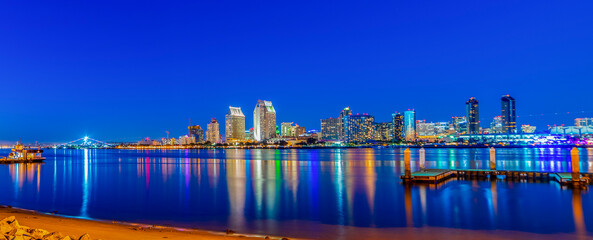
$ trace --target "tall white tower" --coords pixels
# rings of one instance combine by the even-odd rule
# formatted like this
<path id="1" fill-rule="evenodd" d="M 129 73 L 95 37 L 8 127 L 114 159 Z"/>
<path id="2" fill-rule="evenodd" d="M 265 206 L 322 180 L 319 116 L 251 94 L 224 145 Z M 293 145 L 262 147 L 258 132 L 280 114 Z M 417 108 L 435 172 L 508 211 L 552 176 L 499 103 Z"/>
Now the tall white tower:
<path id="1" fill-rule="evenodd" d="M 256 141 L 261 141 L 269 139 L 275 137 L 276 131 L 276 112 L 273 106 L 271 101 L 258 100 L 254 112 L 254 137 Z"/>

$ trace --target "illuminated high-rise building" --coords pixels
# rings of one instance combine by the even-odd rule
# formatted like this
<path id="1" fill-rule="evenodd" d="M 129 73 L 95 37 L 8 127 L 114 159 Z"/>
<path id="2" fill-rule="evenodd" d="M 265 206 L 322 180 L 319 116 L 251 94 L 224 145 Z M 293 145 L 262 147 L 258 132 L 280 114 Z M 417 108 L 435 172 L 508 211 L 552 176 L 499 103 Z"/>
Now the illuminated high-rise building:
<path id="1" fill-rule="evenodd" d="M 321 119 L 321 139 L 326 140 L 332 140 L 336 141 L 340 140 L 340 125 L 343 120 L 339 118 L 329 118 L 325 119 Z"/>
<path id="2" fill-rule="evenodd" d="M 404 132 L 405 140 L 408 141 L 415 141 L 416 139 L 416 114 L 414 110 L 409 110 L 404 112 Z"/>
<path id="3" fill-rule="evenodd" d="M 240 141 L 245 140 L 245 117 L 240 107 L 235 107 L 229 106 L 229 110 L 225 117 L 225 133 L 226 141 Z"/>
<path id="4" fill-rule="evenodd" d="M 466 102 L 467 124 L 467 133 L 470 134 L 479 134 L 480 130 L 479 111 L 479 105 L 478 100 L 472 97 Z"/>
<path id="5" fill-rule="evenodd" d="M 501 113 L 503 132 L 506 133 L 517 133 L 516 112 L 516 108 L 515 99 L 509 95 L 505 95 L 501 97 Z"/>
<path id="6" fill-rule="evenodd" d="M 206 137 L 206 141 L 207 141 L 213 144 L 216 143 L 220 143 L 219 123 L 217 122 L 216 118 L 212 118 L 211 122 L 207 125 Z"/>
<path id="7" fill-rule="evenodd" d="M 254 112 L 254 137 L 256 141 L 262 141 L 270 139 L 276 137 L 276 112 L 273 106 L 271 101 L 258 100 Z"/>
<path id="8" fill-rule="evenodd" d="M 204 141 L 204 130 L 198 125 L 188 126 L 189 136 L 189 137 L 193 137 L 195 142 L 198 143 L 200 143 Z"/>
<path id="9" fill-rule="evenodd" d="M 393 113 L 392 116 L 392 129 L 393 131 L 392 136 L 392 140 L 395 141 L 403 141 L 404 139 L 404 117 L 402 114 L 398 113 Z"/>
<path id="10" fill-rule="evenodd" d="M 339 133 L 339 140 L 341 141 L 345 141 L 345 125 L 344 118 L 347 116 L 352 114 L 352 111 L 348 108 L 350 107 L 346 107 L 340 112 L 339 119 L 340 119 L 339 128 L 340 132 Z"/>
<path id="11" fill-rule="evenodd" d="M 291 137 L 295 136 L 295 129 L 294 122 L 282 122 L 281 125 L 281 136 L 284 137 Z"/>
<path id="12" fill-rule="evenodd" d="M 373 126 L 374 127 L 373 132 L 373 139 L 377 141 L 390 141 L 393 137 L 393 124 L 390 122 L 383 122 L 381 123 L 374 123 Z"/>
<path id="13" fill-rule="evenodd" d="M 344 117 L 345 141 L 351 143 L 355 142 L 362 143 L 373 139 L 373 134 L 374 130 L 373 125 L 374 121 L 374 117 L 367 114 L 358 114 L 354 115 L 350 114 Z"/>

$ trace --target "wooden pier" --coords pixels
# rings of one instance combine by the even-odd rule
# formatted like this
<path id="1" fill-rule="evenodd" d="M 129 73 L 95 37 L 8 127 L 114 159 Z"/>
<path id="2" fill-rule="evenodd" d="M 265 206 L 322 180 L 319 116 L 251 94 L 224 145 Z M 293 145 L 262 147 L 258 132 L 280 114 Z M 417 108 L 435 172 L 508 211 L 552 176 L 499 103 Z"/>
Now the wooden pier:
<path id="1" fill-rule="evenodd" d="M 589 177 L 593 175 L 592 173 L 579 174 L 579 178 L 573 178 L 573 173 L 542 172 L 528 171 L 505 171 L 481 169 L 425 169 L 411 173 L 411 177 L 407 178 L 404 176 L 400 177 L 406 182 L 417 182 L 437 184 L 451 178 L 464 179 L 493 179 L 501 176 L 505 179 L 510 180 L 553 180 L 564 186 L 580 186 L 589 184 Z"/>
<path id="2" fill-rule="evenodd" d="M 41 163 L 45 160 L 43 159 L 35 159 L 23 160 L 11 159 L 3 158 L 1 159 L 0 160 L 0 164 L 7 164 L 24 163 Z"/>
<path id="3" fill-rule="evenodd" d="M 400 178 L 408 183 L 420 182 L 434 184 L 438 184 L 454 177 L 460 179 L 484 178 L 497 179 L 501 175 L 503 179 L 512 180 L 552 180 L 558 182 L 560 185 L 578 188 L 586 188 L 590 181 L 593 177 L 593 173 L 581 173 L 579 170 L 579 158 L 578 149 L 574 148 L 571 152 L 572 168 L 572 172 L 550 172 L 528 171 L 500 170 L 496 170 L 496 157 L 494 148 L 490 149 L 490 169 L 426 169 L 424 151 L 420 151 L 420 170 L 412 173 L 410 170 L 410 162 L 411 158 L 409 149 L 404 150 L 404 166 L 405 174 Z"/>

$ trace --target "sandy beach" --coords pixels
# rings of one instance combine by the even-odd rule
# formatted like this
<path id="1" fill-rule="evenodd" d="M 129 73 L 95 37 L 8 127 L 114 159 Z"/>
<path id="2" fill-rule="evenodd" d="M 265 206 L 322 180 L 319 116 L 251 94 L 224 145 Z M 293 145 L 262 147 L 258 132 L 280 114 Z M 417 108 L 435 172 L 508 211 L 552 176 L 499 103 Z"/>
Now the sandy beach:
<path id="1" fill-rule="evenodd" d="M 5 206 L 0 206 L 0 220 L 10 216 L 15 216 L 20 225 L 32 228 L 37 228 L 46 230 L 50 232 L 59 232 L 66 236 L 72 236 L 76 239 L 84 234 L 89 234 L 92 239 L 114 240 L 133 239 L 143 239 L 147 240 L 160 239 L 199 239 L 210 240 L 233 239 L 265 239 L 266 236 L 258 236 L 235 233 L 215 232 L 191 229 L 184 229 L 169 227 L 139 224 L 112 222 L 63 217 L 46 214 L 28 210 L 18 209 Z M 277 237 L 269 236 L 269 239 L 282 239 L 281 237 Z"/>
<path id="2" fill-rule="evenodd" d="M 0 220 L 10 216 L 15 216 L 20 225 L 42 229 L 52 232 L 59 232 L 66 236 L 72 236 L 76 239 L 83 234 L 89 234 L 92 239 L 114 240 L 127 239 L 144 239 L 148 240 L 155 239 L 200 239 L 209 240 L 232 239 L 297 239 L 290 237 L 286 238 L 275 236 L 260 236 L 237 233 L 216 232 L 193 229 L 188 229 L 151 225 L 71 218 L 41 213 L 34 211 L 0 206 Z M 320 239 L 391 239 L 395 238 L 404 239 L 480 239 L 488 240 L 501 239 L 541 239 L 545 240 L 560 239 L 593 239 L 584 233 L 578 234 L 540 234 L 514 231 L 494 230 L 472 230 L 434 227 L 412 228 L 384 228 L 380 230 L 372 228 L 366 228 L 347 226 L 339 226 L 339 234 L 335 231 L 336 226 L 325 225 L 313 230 L 307 234 L 305 238 Z"/>

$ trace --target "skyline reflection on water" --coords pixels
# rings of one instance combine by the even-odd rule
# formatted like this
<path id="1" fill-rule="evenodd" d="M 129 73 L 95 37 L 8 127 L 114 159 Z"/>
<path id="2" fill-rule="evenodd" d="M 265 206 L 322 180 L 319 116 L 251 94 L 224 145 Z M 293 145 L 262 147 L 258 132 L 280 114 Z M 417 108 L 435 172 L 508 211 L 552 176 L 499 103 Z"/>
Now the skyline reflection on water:
<path id="1" fill-rule="evenodd" d="M 516 181 L 449 181 L 438 186 L 418 185 L 404 185 L 399 178 L 403 172 L 403 149 L 367 149 L 342 149 L 278 150 L 270 149 L 240 150 L 45 150 L 45 164 L 22 164 L 0 165 L 0 186 L 5 194 L 0 195 L 0 204 L 79 217 L 182 226 L 222 231 L 228 228 L 237 232 L 310 237 L 315 228 L 327 230 L 326 226 L 349 226 L 372 228 L 378 230 L 395 227 L 442 227 L 467 229 L 512 230 L 539 233 L 573 233 L 584 234 L 593 231 L 593 221 L 586 216 L 593 216 L 593 197 L 586 191 L 562 190 L 557 183 Z M 564 172 L 570 169 L 570 148 L 509 148 L 497 150 L 497 169 Z M 447 168 L 476 169 L 489 167 L 489 149 L 438 149 L 426 149 L 426 168 Z M 593 172 L 593 149 L 580 149 L 581 171 Z M 412 149 L 413 171 L 418 169 L 418 149 Z"/>

